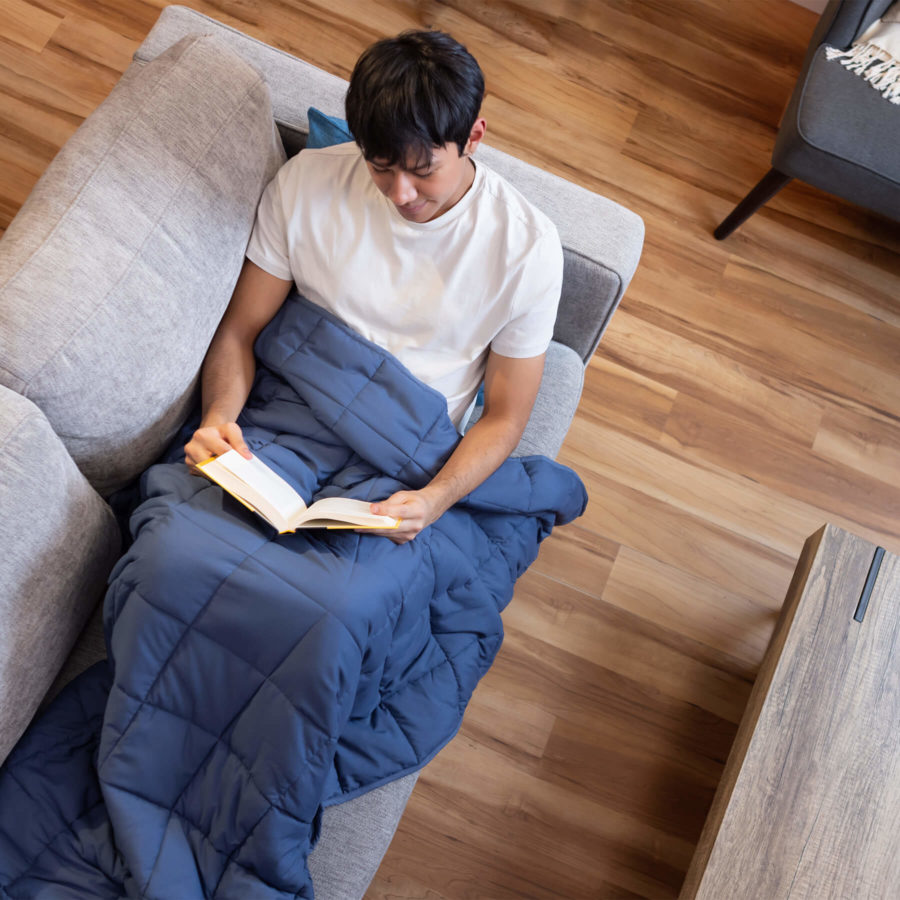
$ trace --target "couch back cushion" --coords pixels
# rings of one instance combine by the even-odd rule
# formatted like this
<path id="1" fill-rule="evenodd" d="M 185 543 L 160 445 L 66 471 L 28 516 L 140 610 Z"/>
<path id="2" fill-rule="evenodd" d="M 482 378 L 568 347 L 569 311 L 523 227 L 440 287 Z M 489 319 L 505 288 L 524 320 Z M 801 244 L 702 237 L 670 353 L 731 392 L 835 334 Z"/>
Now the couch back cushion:
<path id="1" fill-rule="evenodd" d="M 104 495 L 124 485 L 155 459 L 176 431 L 194 399 L 198 370 L 241 268 L 259 196 L 285 158 L 274 124 L 267 87 L 259 72 L 216 37 L 185 37 L 151 63 L 133 65 L 99 108 L 83 124 L 56 157 L 0 241 L 0 382 L 33 400 L 40 407 L 86 477 Z"/>
<path id="2" fill-rule="evenodd" d="M 0 468 L 0 546 L 4 547 L 0 559 L 0 763 L 20 736 L 106 586 L 106 576 L 120 549 L 120 533 L 111 510 L 86 481 L 41 411 L 27 399 L 0 386 L 0 452 L 4 461 Z"/>

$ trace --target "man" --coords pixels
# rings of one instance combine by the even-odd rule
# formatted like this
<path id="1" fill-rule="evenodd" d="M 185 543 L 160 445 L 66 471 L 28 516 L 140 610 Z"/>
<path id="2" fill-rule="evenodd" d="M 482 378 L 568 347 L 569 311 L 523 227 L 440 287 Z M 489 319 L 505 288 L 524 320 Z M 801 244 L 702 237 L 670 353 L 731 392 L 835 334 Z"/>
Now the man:
<path id="1" fill-rule="evenodd" d="M 347 119 L 357 143 L 303 152 L 285 165 L 263 195 L 244 266 L 230 304 L 208 352 L 202 375 L 202 423 L 185 448 L 186 462 L 193 465 L 233 448 L 250 457 L 236 421 L 254 383 L 254 340 L 279 309 L 295 282 L 300 294 L 332 311 L 365 337 L 392 352 L 418 378 L 446 396 L 451 419 L 462 430 L 483 377 L 485 402 L 483 416 L 468 430 L 443 468 L 422 490 L 401 491 L 372 506 L 372 511 L 402 520 L 399 529 L 382 532 L 398 543 L 409 541 L 484 480 L 505 460 L 521 438 L 540 384 L 544 355 L 552 334 L 562 277 L 562 252 L 554 225 L 508 184 L 471 158 L 485 135 L 486 121 L 479 114 L 484 92 L 483 74 L 472 56 L 450 36 L 439 32 L 411 32 L 375 43 L 362 55 L 352 74 L 346 102 Z"/>

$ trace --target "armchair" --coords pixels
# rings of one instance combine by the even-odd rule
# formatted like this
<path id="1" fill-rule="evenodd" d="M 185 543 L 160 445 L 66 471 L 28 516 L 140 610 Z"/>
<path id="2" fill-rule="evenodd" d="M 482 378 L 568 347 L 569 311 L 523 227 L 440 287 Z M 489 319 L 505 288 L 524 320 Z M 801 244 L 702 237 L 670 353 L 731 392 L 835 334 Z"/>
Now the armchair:
<path id="1" fill-rule="evenodd" d="M 715 238 L 722 241 L 794 178 L 899 221 L 900 217 L 900 110 L 860 77 L 849 72 L 836 61 L 826 60 L 825 45 L 845 50 L 891 6 L 891 0 L 830 0 L 810 41 L 799 78 L 783 116 L 774 147 L 771 169 L 714 231 Z"/>

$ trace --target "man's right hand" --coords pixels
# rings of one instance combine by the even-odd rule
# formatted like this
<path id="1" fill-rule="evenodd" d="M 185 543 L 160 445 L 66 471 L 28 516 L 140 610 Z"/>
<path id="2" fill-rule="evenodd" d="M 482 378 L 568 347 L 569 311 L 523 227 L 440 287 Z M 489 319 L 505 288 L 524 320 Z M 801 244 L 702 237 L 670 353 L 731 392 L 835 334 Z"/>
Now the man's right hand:
<path id="1" fill-rule="evenodd" d="M 244 441 L 240 427 L 234 421 L 215 425 L 202 426 L 195 431 L 191 439 L 185 446 L 185 461 L 192 469 L 198 464 L 207 460 L 211 457 L 220 455 L 232 449 L 237 450 L 245 459 L 251 459 L 252 455 Z"/>

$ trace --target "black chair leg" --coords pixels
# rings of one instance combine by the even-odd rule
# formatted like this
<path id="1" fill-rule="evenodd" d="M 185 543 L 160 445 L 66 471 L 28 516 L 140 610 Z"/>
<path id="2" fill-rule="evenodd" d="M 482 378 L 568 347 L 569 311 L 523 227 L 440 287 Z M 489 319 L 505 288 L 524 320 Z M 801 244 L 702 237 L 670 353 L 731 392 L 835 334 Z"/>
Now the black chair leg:
<path id="1" fill-rule="evenodd" d="M 746 196 L 714 231 L 714 237 L 718 240 L 722 240 L 728 236 L 787 184 L 793 177 L 772 168 Z"/>

